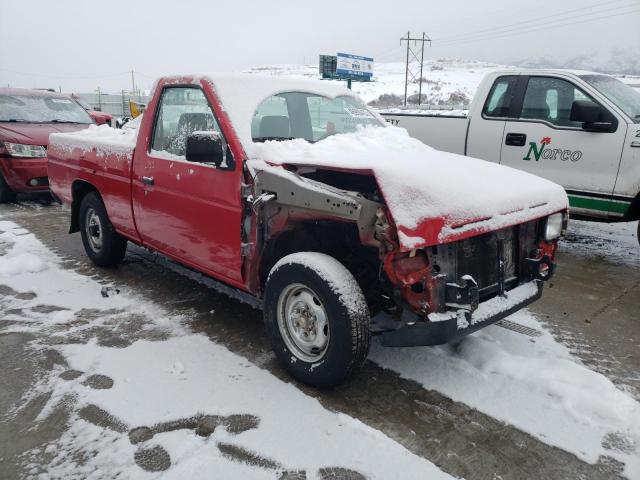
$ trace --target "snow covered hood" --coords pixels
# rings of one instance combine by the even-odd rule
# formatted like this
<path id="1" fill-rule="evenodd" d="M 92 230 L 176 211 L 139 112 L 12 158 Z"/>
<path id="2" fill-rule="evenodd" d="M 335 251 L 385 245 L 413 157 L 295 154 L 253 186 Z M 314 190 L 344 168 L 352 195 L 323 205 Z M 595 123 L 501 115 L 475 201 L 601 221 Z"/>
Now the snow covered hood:
<path id="1" fill-rule="evenodd" d="M 521 171 L 489 162 L 436 150 L 409 136 L 405 129 L 388 126 L 363 128 L 354 133 L 333 136 L 314 144 L 301 140 L 252 144 L 251 156 L 275 165 L 302 165 L 370 172 L 375 176 L 397 228 L 402 249 L 406 250 L 454 241 L 484 232 L 491 231 L 532 220 L 568 208 L 568 198 L 563 188 L 555 183 Z"/>

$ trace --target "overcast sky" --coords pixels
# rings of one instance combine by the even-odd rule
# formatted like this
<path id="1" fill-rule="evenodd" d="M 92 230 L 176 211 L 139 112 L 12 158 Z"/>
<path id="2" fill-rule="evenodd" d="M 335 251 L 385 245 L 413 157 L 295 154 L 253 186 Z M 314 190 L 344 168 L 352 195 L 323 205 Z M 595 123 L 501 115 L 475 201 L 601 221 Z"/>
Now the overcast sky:
<path id="1" fill-rule="evenodd" d="M 0 0 L 0 86 L 62 87 L 64 91 L 92 91 L 99 85 L 106 91 L 118 91 L 131 85 L 129 70 L 134 69 L 139 88 L 149 88 L 154 77 L 164 74 L 210 71 L 233 71 L 255 66 L 282 63 L 316 63 L 320 53 L 334 54 L 339 51 L 372 56 L 378 61 L 404 61 L 404 52 L 398 39 L 408 31 L 418 35 L 424 31 L 434 40 L 426 58 L 455 57 L 502 62 L 542 57 L 554 60 L 587 54 L 605 54 L 617 46 L 638 54 L 640 46 L 640 0 L 530 0 L 447 0 L 443 1 L 413 0 L 326 0 L 310 2 L 299 0 L 239 0 L 223 2 L 211 0 L 93 0 Z"/>

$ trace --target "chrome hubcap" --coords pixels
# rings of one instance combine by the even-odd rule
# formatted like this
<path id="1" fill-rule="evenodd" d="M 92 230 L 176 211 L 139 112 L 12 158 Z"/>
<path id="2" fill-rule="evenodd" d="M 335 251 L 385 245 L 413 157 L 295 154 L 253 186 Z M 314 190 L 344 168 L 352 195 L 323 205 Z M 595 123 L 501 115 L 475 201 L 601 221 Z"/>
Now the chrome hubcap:
<path id="1" fill-rule="evenodd" d="M 86 211 L 85 224 L 86 235 L 90 246 L 93 251 L 97 253 L 101 250 L 103 242 L 103 231 L 99 216 L 94 209 L 90 208 Z"/>
<path id="2" fill-rule="evenodd" d="M 318 362 L 326 352 L 329 342 L 329 326 L 326 311 L 319 298 L 312 290 L 301 284 L 292 284 L 283 290 L 278 301 L 278 326 L 282 337 L 289 350 L 299 359 L 306 362 Z"/>

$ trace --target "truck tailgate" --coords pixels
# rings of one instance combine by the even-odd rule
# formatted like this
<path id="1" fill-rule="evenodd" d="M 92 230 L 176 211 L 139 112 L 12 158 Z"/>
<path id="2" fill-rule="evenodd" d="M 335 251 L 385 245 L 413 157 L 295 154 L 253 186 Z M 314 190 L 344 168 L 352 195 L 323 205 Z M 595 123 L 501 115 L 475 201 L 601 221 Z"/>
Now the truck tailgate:
<path id="1" fill-rule="evenodd" d="M 464 155 L 465 151 L 465 141 L 467 129 L 467 117 L 460 116 L 429 115 L 405 113 L 383 113 L 382 115 L 385 120 L 391 123 L 407 130 L 411 136 L 436 149 L 453 153 Z"/>

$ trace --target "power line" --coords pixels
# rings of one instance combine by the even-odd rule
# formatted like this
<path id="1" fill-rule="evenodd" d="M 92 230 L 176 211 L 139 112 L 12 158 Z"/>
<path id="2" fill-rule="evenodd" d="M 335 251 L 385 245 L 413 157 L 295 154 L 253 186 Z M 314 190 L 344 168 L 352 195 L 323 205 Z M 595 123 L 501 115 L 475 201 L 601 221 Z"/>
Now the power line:
<path id="1" fill-rule="evenodd" d="M 0 68 L 0 71 L 3 71 L 20 75 L 27 76 L 44 78 L 57 79 L 67 80 L 82 79 L 94 79 L 107 78 L 121 76 L 130 74 L 130 71 L 121 72 L 117 73 L 101 75 L 85 76 L 71 76 L 49 75 L 42 74 L 36 73 L 31 73 L 13 70 L 4 68 Z"/>
<path id="2" fill-rule="evenodd" d="M 529 29 L 520 29 L 514 32 L 504 32 L 493 35 L 490 34 L 483 37 L 463 39 L 456 41 L 446 42 L 440 43 L 436 42 L 436 47 L 445 47 L 454 46 L 466 43 L 478 41 L 489 40 L 507 37 L 515 35 L 523 34 L 545 30 L 558 27 L 558 23 L 551 25 L 547 25 Z M 616 14 L 608 15 L 585 19 L 580 21 L 563 23 L 562 26 L 567 26 L 581 24 L 625 15 L 634 14 L 640 12 L 640 9 L 633 10 L 622 12 Z"/>
<path id="3" fill-rule="evenodd" d="M 376 53 L 372 55 L 375 61 L 376 60 L 380 58 L 385 58 L 391 53 L 392 53 L 396 54 L 400 52 L 399 47 L 396 46 L 392 48 L 381 53 Z"/>
<path id="4" fill-rule="evenodd" d="M 584 12 L 585 9 L 594 8 L 600 8 L 610 4 L 619 3 L 627 0 L 611 0 L 606 2 L 600 2 L 587 5 L 574 9 L 560 11 L 553 14 L 531 18 L 527 20 L 499 26 L 490 27 L 472 31 L 459 35 L 447 36 L 439 38 L 435 38 L 434 41 L 452 41 L 461 38 L 465 38 L 488 32 L 499 33 L 495 30 L 501 30 L 509 27 L 521 25 L 531 25 L 550 18 L 558 19 L 558 17 L 577 12 Z M 570 18 L 575 18 L 580 16 L 591 15 L 601 13 L 606 13 L 617 9 L 637 6 L 636 2 L 629 4 L 593 12 L 570 16 Z"/>

